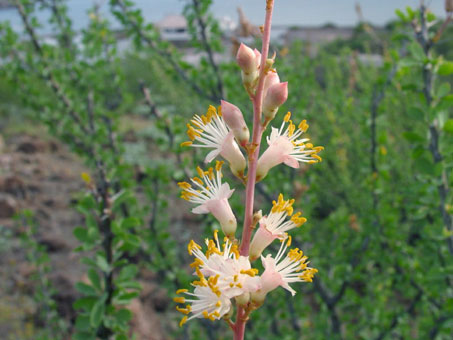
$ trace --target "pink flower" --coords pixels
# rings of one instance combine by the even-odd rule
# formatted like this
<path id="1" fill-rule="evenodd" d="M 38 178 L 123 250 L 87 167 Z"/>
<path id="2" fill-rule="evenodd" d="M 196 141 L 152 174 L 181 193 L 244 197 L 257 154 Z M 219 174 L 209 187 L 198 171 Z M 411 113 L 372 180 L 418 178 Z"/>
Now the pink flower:
<path id="1" fill-rule="evenodd" d="M 250 246 L 249 256 L 251 261 L 253 261 L 259 257 L 264 249 L 272 243 L 276 239 L 284 240 L 288 237 L 286 232 L 294 228 L 299 227 L 306 222 L 306 218 L 300 216 L 300 212 L 293 214 L 293 206 L 294 200 L 284 200 L 281 193 L 278 198 L 278 202 L 273 201 L 273 206 L 269 215 L 262 217 L 259 222 L 259 227 L 254 236 Z M 287 220 L 288 215 L 291 219 Z"/>
<path id="2" fill-rule="evenodd" d="M 228 201 L 234 191 L 230 189 L 229 183 L 221 183 L 222 174 L 221 173 L 222 162 L 218 161 L 216 165 L 216 173 L 214 174 L 213 168 L 209 168 L 207 172 L 198 167 L 197 170 L 200 177 L 195 177 L 190 180 L 196 188 L 192 188 L 192 185 L 186 182 L 177 183 L 183 190 L 181 194 L 182 198 L 192 203 L 199 204 L 191 211 L 196 214 L 204 214 L 211 213 L 219 222 L 225 235 L 229 237 L 234 237 L 237 225 L 237 221 Z"/>
<path id="3" fill-rule="evenodd" d="M 265 257 L 261 257 L 263 266 L 265 269 L 263 273 L 260 277 L 261 281 L 261 286 L 256 292 L 252 294 L 252 300 L 257 303 L 264 301 L 266 294 L 280 286 L 289 291 L 294 296 L 297 292 L 288 284 L 296 282 L 312 282 L 314 275 L 318 272 L 317 269 L 308 267 L 307 257 L 303 255 L 303 252 L 297 248 L 291 249 L 284 258 L 284 254 L 289 245 L 289 242 L 283 242 L 275 258 L 273 258 L 270 254 Z"/>
<path id="4" fill-rule="evenodd" d="M 245 159 L 238 145 L 234 139 L 234 133 L 227 126 L 221 114 L 211 105 L 206 114 L 201 116 L 195 115 L 191 121 L 192 125 L 187 123 L 187 134 L 191 141 L 185 142 L 180 145 L 185 146 L 189 146 L 212 149 L 207 155 L 205 159 L 206 163 L 210 162 L 219 155 L 228 161 L 233 174 L 242 178 L 246 163 Z"/>
<path id="5" fill-rule="evenodd" d="M 272 127 L 271 135 L 267 137 L 267 142 L 269 146 L 259 159 L 257 167 L 257 181 L 262 180 L 271 168 L 282 163 L 294 168 L 299 168 L 299 162 L 314 163 L 321 161 L 321 157 L 317 155 L 324 148 L 320 146 L 315 147 L 310 143 L 308 143 L 309 139 L 298 139 L 308 129 L 308 125 L 304 119 L 300 124 L 297 129 L 290 119 L 291 115 L 289 111 L 284 120 L 279 130 Z M 285 126 L 289 121 L 289 126 L 284 130 Z"/>

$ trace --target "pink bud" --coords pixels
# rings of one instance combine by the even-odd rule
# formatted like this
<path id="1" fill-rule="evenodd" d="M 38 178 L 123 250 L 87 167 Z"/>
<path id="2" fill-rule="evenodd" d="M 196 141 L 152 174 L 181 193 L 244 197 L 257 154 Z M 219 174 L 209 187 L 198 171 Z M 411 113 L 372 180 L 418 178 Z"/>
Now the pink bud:
<path id="1" fill-rule="evenodd" d="M 268 90 L 264 99 L 263 108 L 263 115 L 269 120 L 274 118 L 276 113 L 278 109 L 282 104 L 286 102 L 288 95 L 288 86 L 287 88 L 288 82 L 283 82 L 285 83 L 280 83 L 270 86 Z"/>
<path id="2" fill-rule="evenodd" d="M 242 113 L 238 107 L 226 101 L 221 100 L 221 109 L 222 115 L 226 123 L 233 132 L 234 136 L 241 146 L 245 146 L 248 142 L 249 138 L 249 130 L 246 124 Z"/>
<path id="3" fill-rule="evenodd" d="M 246 44 L 241 43 L 237 53 L 236 59 L 239 66 L 242 70 L 244 73 L 248 74 L 252 73 L 256 70 L 257 66 L 256 61 L 256 54 L 252 49 L 245 45 Z"/>
<path id="4" fill-rule="evenodd" d="M 263 92 L 265 96 L 266 94 L 268 89 L 273 85 L 280 83 L 280 79 L 277 73 L 275 72 L 268 72 L 268 73 L 266 76 L 264 83 L 264 87 Z"/>
<path id="5" fill-rule="evenodd" d="M 255 64 L 257 68 L 258 68 L 261 63 L 261 55 L 260 51 L 255 48 L 254 50 L 255 58 Z"/>

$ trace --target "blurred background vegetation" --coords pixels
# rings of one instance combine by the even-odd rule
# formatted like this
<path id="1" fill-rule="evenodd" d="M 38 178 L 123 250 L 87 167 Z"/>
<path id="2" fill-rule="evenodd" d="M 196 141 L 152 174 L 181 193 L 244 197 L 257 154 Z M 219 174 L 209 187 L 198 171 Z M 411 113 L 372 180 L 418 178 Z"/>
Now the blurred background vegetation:
<path id="1" fill-rule="evenodd" d="M 210 235 L 218 226 L 211 216 L 189 214 L 189 206 L 180 200 L 176 183 L 191 175 L 205 156 L 200 152 L 183 150 L 178 144 L 186 140 L 185 124 L 194 113 L 204 113 L 209 104 L 218 105 L 221 98 L 236 104 L 249 119 L 253 108 L 241 84 L 239 68 L 234 63 L 234 53 L 241 41 L 260 48 L 259 31 L 240 10 L 239 26 L 228 30 L 215 19 L 210 0 L 186 0 L 182 16 L 171 16 L 156 26 L 147 21 L 132 0 L 111 0 L 102 7 L 95 2 L 89 12 L 89 25 L 76 32 L 65 0 L 11 1 L 23 24 L 15 29 L 6 21 L 0 23 L 0 272 L 0 331 L 4 339 L 227 339 L 230 335 L 226 324 L 196 319 L 180 330 L 172 298 L 176 289 L 188 286 L 190 278 L 189 258 L 185 250 L 188 240 Z M 289 82 L 289 98 L 276 119 L 277 126 L 289 110 L 296 121 L 306 119 L 310 125 L 309 136 L 316 145 L 324 145 L 323 163 L 302 169 L 277 168 L 258 187 L 257 208 L 267 211 L 280 192 L 293 198 L 308 221 L 294 236 L 294 243 L 306 253 L 319 273 L 312 284 L 299 285 L 293 300 L 283 290 L 275 291 L 248 324 L 246 339 L 451 339 L 453 332 L 453 229 L 452 218 L 453 116 L 452 112 L 453 32 L 449 13 L 434 13 L 422 4 L 419 8 L 396 9 L 398 19 L 378 28 L 368 23 L 357 6 L 358 26 L 341 28 L 331 24 L 320 27 L 294 26 L 278 29 L 270 44 L 277 56 L 275 65 L 282 80 Z M 242 184 L 231 176 L 229 183 L 237 188 L 232 203 L 236 216 L 243 216 Z"/>

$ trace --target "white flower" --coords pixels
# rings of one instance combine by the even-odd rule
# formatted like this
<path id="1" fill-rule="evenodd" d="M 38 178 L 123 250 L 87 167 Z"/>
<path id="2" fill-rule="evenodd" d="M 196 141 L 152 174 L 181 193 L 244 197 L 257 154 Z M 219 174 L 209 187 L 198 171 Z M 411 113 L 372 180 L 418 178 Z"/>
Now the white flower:
<path id="1" fill-rule="evenodd" d="M 190 202 L 199 205 L 191 211 L 196 214 L 201 214 L 212 213 L 219 222 L 225 235 L 229 237 L 233 237 L 237 226 L 237 222 L 228 201 L 235 189 L 231 189 L 228 183 L 222 183 L 221 179 L 222 177 L 221 168 L 223 162 L 216 162 L 215 175 L 213 168 L 209 168 L 206 172 L 197 166 L 197 171 L 200 176 L 190 179 L 194 186 L 186 182 L 177 183 L 183 190 L 181 194 L 182 198 Z"/>
<path id="2" fill-rule="evenodd" d="M 217 230 L 214 233 L 214 240 L 210 239 L 205 240 L 207 249 L 204 254 L 201 246 L 191 240 L 188 245 L 188 252 L 196 258 L 190 266 L 195 269 L 195 275 L 199 278 L 191 283 L 195 288 L 194 293 L 189 293 L 187 289 L 181 289 L 176 292 L 178 295 L 182 293 L 187 295 L 196 297 L 198 299 L 187 299 L 183 297 L 178 297 L 174 298 L 175 302 L 183 304 L 189 302 L 184 308 L 177 306 L 177 310 L 185 315 L 181 321 L 180 326 L 192 318 L 203 317 L 212 320 L 219 319 L 230 311 L 231 305 L 230 299 L 248 294 L 257 290 L 260 286 L 260 278 L 257 276 L 258 270 L 251 267 L 248 257 L 240 256 L 237 245 L 232 243 L 225 237 L 224 242 L 221 247 L 218 237 Z M 191 313 L 190 317 L 186 316 Z"/>
<path id="3" fill-rule="evenodd" d="M 259 221 L 259 227 L 252 240 L 249 255 L 252 262 L 259 257 L 264 249 L 276 239 L 286 239 L 287 235 L 286 232 L 292 229 L 300 226 L 306 222 L 306 218 L 300 216 L 300 211 L 293 215 L 293 206 L 294 200 L 284 200 L 283 195 L 280 194 L 277 202 L 273 200 L 273 206 L 269 215 L 262 217 Z M 287 220 L 288 216 L 292 217 L 288 220 Z"/>
<path id="4" fill-rule="evenodd" d="M 177 291 L 177 294 L 184 294 L 194 298 L 177 297 L 173 300 L 178 303 L 189 303 L 183 308 L 179 306 L 175 308 L 181 313 L 186 314 L 181 320 L 180 325 L 181 326 L 193 318 L 204 318 L 212 320 L 217 320 L 221 318 L 230 311 L 231 305 L 230 299 L 224 295 L 220 294 L 209 286 L 196 286 L 193 293 L 191 293 L 186 289 L 181 289 Z M 191 313 L 190 317 L 186 316 Z"/>
<path id="5" fill-rule="evenodd" d="M 222 294 L 230 298 L 254 291 L 259 288 L 259 278 L 255 275 L 259 272 L 252 268 L 248 257 L 240 256 L 236 244 L 231 243 L 226 237 L 221 248 L 216 231 L 214 234 L 214 240 L 205 240 L 207 248 L 206 255 L 201 251 L 201 247 L 191 240 L 188 249 L 191 255 L 195 256 L 195 260 L 190 266 L 196 269 L 196 273 L 201 279 L 196 283 L 201 283 L 205 282 L 204 277 L 216 277 L 216 286 Z"/>
<path id="6" fill-rule="evenodd" d="M 185 146 L 189 146 L 212 149 L 207 155 L 205 159 L 206 163 L 211 162 L 216 156 L 220 155 L 229 162 L 230 168 L 235 175 L 242 178 L 246 163 L 245 159 L 238 145 L 234 139 L 233 131 L 230 131 L 223 118 L 220 111 L 218 112 L 211 104 L 206 114 L 201 116 L 195 115 L 191 121 L 192 125 L 187 123 L 187 134 L 191 141 L 185 142 L 180 145 Z"/>
<path id="7" fill-rule="evenodd" d="M 314 163 L 321 161 L 321 157 L 317 154 L 324 148 L 320 146 L 314 148 L 307 138 L 298 139 L 309 127 L 305 120 L 300 123 L 297 129 L 290 119 L 292 113 L 288 112 L 284 119 L 284 121 L 279 129 L 272 127 L 271 135 L 267 137 L 267 142 L 269 146 L 259 159 L 257 167 L 257 181 L 262 180 L 267 174 L 270 169 L 275 166 L 282 163 L 294 168 L 299 168 L 299 162 Z M 285 125 L 289 122 L 288 126 L 285 130 Z"/>

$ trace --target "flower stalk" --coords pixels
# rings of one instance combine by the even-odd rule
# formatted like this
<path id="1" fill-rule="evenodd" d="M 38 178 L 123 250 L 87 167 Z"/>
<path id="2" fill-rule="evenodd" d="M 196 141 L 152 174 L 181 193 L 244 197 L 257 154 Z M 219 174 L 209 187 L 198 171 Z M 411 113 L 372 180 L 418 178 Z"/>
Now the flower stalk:
<path id="1" fill-rule="evenodd" d="M 235 340 L 243 340 L 247 321 L 251 312 L 257 309 L 263 304 L 268 293 L 280 287 L 289 290 L 293 295 L 297 292 L 288 284 L 298 282 L 311 282 L 317 270 L 308 266 L 307 258 L 297 247 L 286 252 L 292 241 L 287 232 L 305 223 L 306 219 L 298 212 L 294 214 L 293 199 L 284 200 L 282 193 L 273 203 L 273 207 L 267 215 L 263 216 L 262 210 L 254 211 L 255 185 L 267 175 L 270 169 L 282 163 L 295 168 L 299 168 L 299 162 L 316 163 L 322 159 L 317 155 L 323 147 L 315 147 L 305 138 L 300 138 L 309 127 L 304 119 L 297 127 L 291 120 L 291 113 L 286 114 L 279 129 L 272 127 L 271 134 L 267 137 L 268 149 L 260 156 L 260 149 L 263 133 L 287 98 L 287 82 L 281 82 L 277 72 L 273 67 L 275 56 L 268 58 L 272 15 L 275 0 L 267 0 L 261 53 L 241 43 L 236 60 L 242 72 L 242 82 L 253 105 L 253 117 L 252 138 L 249 143 L 249 131 L 240 108 L 223 99 L 218 109 L 211 105 L 205 115 L 195 115 L 188 126 L 187 134 L 190 140 L 181 145 L 211 150 L 206 155 L 205 162 L 210 163 L 217 157 L 223 158 L 229 165 L 232 173 L 245 184 L 245 209 L 241 240 L 236 239 L 236 218 L 228 202 L 234 191 L 226 181 L 222 180 L 221 162 L 217 161 L 215 169 L 211 168 L 207 171 L 197 168 L 199 176 L 192 178 L 190 182 L 179 182 L 182 192 L 181 197 L 197 205 L 191 212 L 198 214 L 211 214 L 220 225 L 224 236 L 222 244 L 215 230 L 213 239 L 205 239 L 207 250 L 192 240 L 188 246 L 189 255 L 196 257 L 190 266 L 197 277 L 192 283 L 193 291 L 181 289 L 176 292 L 175 303 L 186 305 L 176 307 L 183 315 L 180 326 L 195 318 L 204 318 L 213 321 L 223 319 L 233 331 Z M 270 254 L 262 255 L 268 246 L 276 240 L 281 242 L 280 250 L 274 257 Z M 260 271 L 251 264 L 260 257 L 265 269 L 259 276 Z M 236 309 L 236 321 L 231 320 Z M 255 235 L 252 242 L 252 234 L 255 229 Z"/>

